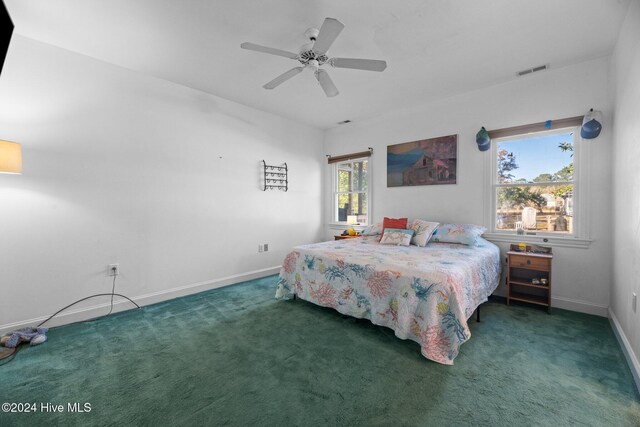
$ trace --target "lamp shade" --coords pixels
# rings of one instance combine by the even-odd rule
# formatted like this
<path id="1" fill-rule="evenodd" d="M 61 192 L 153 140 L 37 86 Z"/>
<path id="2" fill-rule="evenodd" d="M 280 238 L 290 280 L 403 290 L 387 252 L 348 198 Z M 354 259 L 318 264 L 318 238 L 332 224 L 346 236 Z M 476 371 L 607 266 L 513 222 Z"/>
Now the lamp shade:
<path id="1" fill-rule="evenodd" d="M 22 174 L 22 165 L 21 148 L 20 144 L 8 141 L 0 140 L 0 173 L 7 173 Z"/>
<path id="2" fill-rule="evenodd" d="M 350 225 L 354 225 L 358 224 L 357 216 L 355 215 L 348 215 L 347 218 L 347 224 Z"/>

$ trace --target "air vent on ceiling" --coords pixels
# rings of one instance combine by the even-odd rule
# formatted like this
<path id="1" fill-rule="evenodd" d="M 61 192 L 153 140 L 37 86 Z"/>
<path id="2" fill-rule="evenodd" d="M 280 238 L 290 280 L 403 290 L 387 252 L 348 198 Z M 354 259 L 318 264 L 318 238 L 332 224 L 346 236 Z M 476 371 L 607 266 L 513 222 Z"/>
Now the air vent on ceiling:
<path id="1" fill-rule="evenodd" d="M 342 121 L 341 121 L 337 123 L 337 124 L 341 125 L 349 123 L 351 123 L 351 120 L 347 120 L 349 119 Z"/>
<path id="2" fill-rule="evenodd" d="M 549 64 L 544 64 L 546 65 L 542 65 L 528 69 L 523 70 L 516 73 L 517 76 L 522 76 L 533 73 L 545 70 L 549 68 Z"/>

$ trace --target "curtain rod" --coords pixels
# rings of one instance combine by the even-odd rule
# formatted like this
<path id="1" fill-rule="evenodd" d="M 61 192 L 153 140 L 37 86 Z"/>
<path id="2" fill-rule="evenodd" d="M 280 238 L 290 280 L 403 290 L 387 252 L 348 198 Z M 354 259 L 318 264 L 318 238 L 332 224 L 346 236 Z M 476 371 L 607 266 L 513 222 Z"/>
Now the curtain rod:
<path id="1" fill-rule="evenodd" d="M 551 120 L 547 122 L 542 122 L 512 127 L 493 130 L 488 130 L 488 133 L 491 139 L 493 139 L 511 136 L 556 129 L 566 128 L 570 127 L 581 126 L 584 116 L 578 116 L 574 117 L 555 120 Z"/>
<path id="2" fill-rule="evenodd" d="M 368 151 L 365 151 L 336 156 L 326 155 L 329 164 L 344 161 L 371 156 L 373 152 L 373 148 L 368 146 Z"/>

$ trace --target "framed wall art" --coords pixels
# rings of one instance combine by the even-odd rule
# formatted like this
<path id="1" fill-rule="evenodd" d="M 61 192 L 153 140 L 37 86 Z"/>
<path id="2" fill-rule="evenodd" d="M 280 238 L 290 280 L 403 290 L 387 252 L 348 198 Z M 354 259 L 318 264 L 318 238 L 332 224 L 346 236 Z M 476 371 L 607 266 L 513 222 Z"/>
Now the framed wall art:
<path id="1" fill-rule="evenodd" d="M 457 135 L 450 135 L 441 137 L 433 138 L 387 146 L 387 187 L 392 187 L 428 185 L 456 184 L 457 170 Z"/>

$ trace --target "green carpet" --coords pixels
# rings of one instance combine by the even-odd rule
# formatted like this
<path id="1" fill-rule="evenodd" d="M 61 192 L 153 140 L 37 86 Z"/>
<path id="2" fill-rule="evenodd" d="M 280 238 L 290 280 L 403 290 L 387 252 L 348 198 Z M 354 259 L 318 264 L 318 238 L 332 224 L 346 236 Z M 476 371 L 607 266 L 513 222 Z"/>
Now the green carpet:
<path id="1" fill-rule="evenodd" d="M 273 276 L 102 318 L 95 321 L 53 328 L 45 345 L 22 349 L 13 361 L 0 367 L 0 402 L 37 403 L 38 413 L 0 414 L 0 425 L 239 425 L 310 426 L 317 425 L 540 426 L 640 426 L 640 401 L 630 373 L 607 319 L 556 309 L 549 315 L 537 308 L 489 303 L 483 306 L 481 323 L 470 320 L 472 339 L 463 345 L 454 366 L 442 366 L 421 357 L 418 344 L 396 338 L 392 331 L 301 301 L 277 301 L 273 299 L 277 278 Z M 90 413 L 66 413 L 68 402 L 91 403 Z M 65 404 L 65 413 L 41 413 L 40 403 Z"/>

